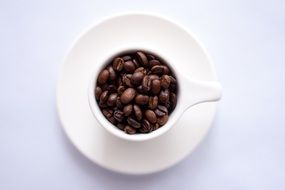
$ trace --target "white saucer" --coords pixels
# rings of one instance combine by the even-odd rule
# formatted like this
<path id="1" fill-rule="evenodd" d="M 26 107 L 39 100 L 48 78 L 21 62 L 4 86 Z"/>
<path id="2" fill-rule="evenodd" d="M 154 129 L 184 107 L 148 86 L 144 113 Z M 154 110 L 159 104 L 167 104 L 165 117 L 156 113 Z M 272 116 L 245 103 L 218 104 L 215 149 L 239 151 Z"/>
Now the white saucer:
<path id="1" fill-rule="evenodd" d="M 182 117 L 172 129 L 167 133 L 155 139 L 145 142 L 130 142 L 119 139 L 110 134 L 102 127 L 98 123 L 92 115 L 88 102 L 88 87 L 92 70 L 97 61 L 112 48 L 116 48 L 126 43 L 141 44 L 148 43 L 152 49 L 156 48 L 168 55 L 172 56 L 172 61 L 177 57 L 183 57 L 185 62 L 179 62 L 175 63 L 175 67 L 179 67 L 181 71 L 195 79 L 208 80 L 216 80 L 216 74 L 207 54 L 205 50 L 193 35 L 173 22 L 159 16 L 144 14 L 125 14 L 106 19 L 98 24 L 93 26 L 78 38 L 68 53 L 65 60 L 58 83 L 57 96 L 57 102 L 58 110 L 62 124 L 67 135 L 71 141 L 82 154 L 102 167 L 118 172 L 130 174 L 143 174 L 157 172 L 170 167 L 182 160 L 187 155 L 193 151 L 203 138 L 210 127 L 216 110 L 217 103 L 206 103 L 195 106 L 186 111 Z"/>

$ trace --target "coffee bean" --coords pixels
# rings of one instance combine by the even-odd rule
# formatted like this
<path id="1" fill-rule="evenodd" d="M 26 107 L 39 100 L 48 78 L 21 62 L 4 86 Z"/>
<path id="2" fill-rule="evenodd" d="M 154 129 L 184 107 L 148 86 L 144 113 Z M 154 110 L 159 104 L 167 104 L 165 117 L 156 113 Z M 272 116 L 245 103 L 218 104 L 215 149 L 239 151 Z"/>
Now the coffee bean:
<path id="1" fill-rule="evenodd" d="M 160 128 L 160 125 L 157 123 L 156 122 L 153 126 L 153 130 L 158 130 L 156 129 Z"/>
<path id="2" fill-rule="evenodd" d="M 163 75 L 161 78 L 161 84 L 162 88 L 166 89 L 169 88 L 171 81 L 170 77 L 167 75 Z"/>
<path id="3" fill-rule="evenodd" d="M 152 60 L 156 59 L 154 55 L 149 54 L 145 55 L 147 56 L 148 60 Z"/>
<path id="4" fill-rule="evenodd" d="M 133 100 L 136 95 L 136 93 L 135 89 L 131 88 L 129 88 L 125 90 L 122 94 L 120 98 L 121 98 L 121 102 L 124 104 L 127 104 Z"/>
<path id="5" fill-rule="evenodd" d="M 112 116 L 108 118 L 107 118 L 112 124 L 116 125 L 117 124 L 117 120 Z"/>
<path id="6" fill-rule="evenodd" d="M 160 92 L 161 88 L 161 84 L 160 80 L 156 79 L 152 81 L 152 84 L 151 89 L 153 94 L 158 94 Z"/>
<path id="7" fill-rule="evenodd" d="M 105 117 L 110 118 L 112 116 L 113 112 L 113 110 L 111 109 L 102 109 L 102 112 Z"/>
<path id="8" fill-rule="evenodd" d="M 121 111 L 117 110 L 114 112 L 114 116 L 113 116 L 118 122 L 122 122 L 122 121 L 124 117 L 124 113 Z"/>
<path id="9" fill-rule="evenodd" d="M 160 103 L 165 104 L 169 101 L 169 90 L 167 89 L 163 90 L 162 90 L 159 95 L 159 101 Z"/>
<path id="10" fill-rule="evenodd" d="M 134 64 L 137 68 L 141 66 L 140 65 L 139 62 L 135 59 L 132 60 Z"/>
<path id="11" fill-rule="evenodd" d="M 108 68 L 109 76 L 109 80 L 115 80 L 117 76 L 116 72 L 115 71 L 112 66 L 109 66 Z"/>
<path id="12" fill-rule="evenodd" d="M 165 69 L 163 65 L 155 65 L 157 66 L 153 66 L 151 69 L 151 73 L 153 74 L 157 74 L 160 75 L 164 74 L 164 69 Z"/>
<path id="13" fill-rule="evenodd" d="M 143 67 L 139 67 L 133 72 L 135 73 L 140 72 L 144 74 L 145 75 L 147 73 L 145 68 Z"/>
<path id="14" fill-rule="evenodd" d="M 125 116 L 129 116 L 132 112 L 133 108 L 133 105 L 131 104 L 126 105 L 123 109 L 123 111 Z"/>
<path id="15" fill-rule="evenodd" d="M 176 106 L 177 102 L 177 97 L 175 93 L 171 92 L 170 95 L 170 99 L 171 107 L 172 111 Z"/>
<path id="16" fill-rule="evenodd" d="M 144 53 L 139 51 L 139 52 L 136 53 L 138 59 L 141 64 L 146 67 L 149 66 L 149 63 L 147 58 L 145 54 Z"/>
<path id="17" fill-rule="evenodd" d="M 125 85 L 129 87 L 133 87 L 131 80 L 132 76 L 132 74 L 127 74 L 123 75 L 123 76 L 122 80 Z"/>
<path id="18" fill-rule="evenodd" d="M 125 133 L 130 134 L 135 134 L 136 133 L 136 129 L 128 125 L 127 126 L 126 125 L 124 129 Z"/>
<path id="19" fill-rule="evenodd" d="M 161 63 L 157 60 L 153 60 L 149 61 L 149 63 L 150 67 L 157 66 L 155 65 L 160 65 Z"/>
<path id="20" fill-rule="evenodd" d="M 170 75 L 171 82 L 169 88 L 172 92 L 175 92 L 177 89 L 177 82 L 175 78 L 171 76 Z"/>
<path id="21" fill-rule="evenodd" d="M 170 69 L 166 66 L 164 64 L 163 68 L 164 72 L 162 73 L 166 74 L 169 74 L 170 73 Z"/>
<path id="22" fill-rule="evenodd" d="M 150 97 L 149 100 L 148 108 L 153 109 L 155 109 L 157 107 L 158 103 L 158 97 L 156 96 L 152 97 Z"/>
<path id="23" fill-rule="evenodd" d="M 142 83 L 143 90 L 146 92 L 148 92 L 150 90 L 151 86 L 151 81 L 148 75 L 144 76 Z"/>
<path id="24" fill-rule="evenodd" d="M 132 59 L 132 57 L 127 55 L 125 56 L 124 56 L 121 58 L 125 61 L 128 61 Z"/>
<path id="25" fill-rule="evenodd" d="M 136 68 L 134 62 L 132 61 L 128 61 L 124 62 L 124 67 L 125 71 L 129 73 L 133 73 L 134 72 Z"/>
<path id="26" fill-rule="evenodd" d="M 100 100 L 99 99 L 102 93 L 102 89 L 98 86 L 96 86 L 95 91 L 95 96 L 96 100 Z"/>
<path id="27" fill-rule="evenodd" d="M 116 58 L 115 58 L 113 62 L 113 66 L 114 70 L 119 71 L 121 71 L 123 68 L 124 60 L 122 58 L 118 57 Z"/>
<path id="28" fill-rule="evenodd" d="M 103 91 L 100 97 L 100 101 L 101 103 L 105 103 L 107 101 L 108 97 L 108 91 L 104 91 L 104 93 Z"/>
<path id="29" fill-rule="evenodd" d="M 161 78 L 159 76 L 154 74 L 150 74 L 149 77 L 149 78 L 151 81 L 157 79 Z"/>
<path id="30" fill-rule="evenodd" d="M 155 108 L 155 114 L 159 117 L 161 117 L 167 114 L 168 114 L 168 110 L 167 107 L 160 105 L 159 104 L 156 110 Z"/>
<path id="31" fill-rule="evenodd" d="M 101 72 L 100 73 L 97 80 L 98 84 L 102 85 L 102 84 L 106 83 L 109 78 L 109 74 L 108 70 L 105 69 Z"/>
<path id="32" fill-rule="evenodd" d="M 117 128 L 121 129 L 119 130 L 124 130 L 125 128 L 125 124 L 119 123 L 117 124 Z"/>
<path id="33" fill-rule="evenodd" d="M 155 115 L 154 111 L 150 110 L 146 110 L 145 112 L 145 116 L 147 120 L 151 123 L 156 123 L 157 119 L 156 114 Z"/>
<path id="34" fill-rule="evenodd" d="M 135 128 L 140 128 L 141 126 L 141 124 L 134 119 L 130 117 L 128 117 L 127 121 L 129 125 Z"/>
<path id="35" fill-rule="evenodd" d="M 118 109 L 122 109 L 123 107 L 123 105 L 120 99 L 120 97 L 117 97 L 116 106 Z"/>
<path id="36" fill-rule="evenodd" d="M 148 133 L 152 131 L 152 128 L 150 123 L 145 119 L 143 119 L 142 125 L 140 129 L 139 127 L 139 131 L 142 133 Z"/>
<path id="37" fill-rule="evenodd" d="M 146 93 L 146 92 L 143 87 L 142 85 L 141 85 L 137 87 L 137 92 L 142 93 L 140 94 Z"/>
<path id="38" fill-rule="evenodd" d="M 119 95 L 121 95 L 125 90 L 126 89 L 125 86 L 119 86 L 117 89 L 118 96 Z"/>
<path id="39" fill-rule="evenodd" d="M 108 85 L 106 89 L 109 93 L 112 93 L 117 91 L 117 89 L 115 85 Z"/>
<path id="40" fill-rule="evenodd" d="M 140 85 L 144 76 L 145 75 L 141 72 L 136 72 L 132 75 L 131 80 L 132 84 L 136 86 Z"/>
<path id="41" fill-rule="evenodd" d="M 107 108 L 109 106 L 105 103 L 107 102 L 100 102 L 99 100 L 99 107 L 103 109 L 103 108 Z"/>
<path id="42" fill-rule="evenodd" d="M 168 117 L 170 116 L 167 115 L 163 115 L 165 116 L 159 117 L 157 119 L 157 123 L 162 126 L 163 125 L 168 121 Z"/>
<path id="43" fill-rule="evenodd" d="M 111 94 L 110 94 L 107 100 L 107 105 L 110 106 L 114 106 L 116 104 L 117 98 L 117 93 L 113 93 Z"/>
<path id="44" fill-rule="evenodd" d="M 135 98 L 135 100 L 136 104 L 141 105 L 143 105 L 148 104 L 149 98 L 149 96 L 140 94 L 138 94 Z"/>
<path id="45" fill-rule="evenodd" d="M 142 112 L 139 106 L 138 105 L 134 105 L 133 109 L 134 108 L 135 115 L 137 120 L 140 121 L 142 118 Z"/>

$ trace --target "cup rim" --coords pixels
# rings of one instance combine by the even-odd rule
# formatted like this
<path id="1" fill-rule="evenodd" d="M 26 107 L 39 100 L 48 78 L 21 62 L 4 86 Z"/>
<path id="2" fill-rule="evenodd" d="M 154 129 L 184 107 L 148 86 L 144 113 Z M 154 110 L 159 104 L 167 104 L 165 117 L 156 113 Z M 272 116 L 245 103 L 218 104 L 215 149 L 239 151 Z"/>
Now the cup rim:
<path id="1" fill-rule="evenodd" d="M 169 131 L 179 118 L 184 111 L 181 105 L 181 84 L 182 82 L 181 75 L 178 70 L 174 67 L 173 63 L 170 57 L 165 55 L 159 50 L 155 50 L 152 48 L 142 44 L 138 45 L 131 44 L 127 44 L 110 50 L 107 54 L 103 55 L 101 59 L 96 63 L 92 73 L 90 77 L 90 83 L 88 89 L 88 100 L 91 111 L 93 115 L 100 125 L 113 135 L 125 140 L 132 141 L 144 141 L 153 139 L 158 137 L 164 134 Z M 152 53 L 160 58 L 165 61 L 175 75 L 177 80 L 178 85 L 177 96 L 177 103 L 175 109 L 172 111 L 166 124 L 159 128 L 149 133 L 131 134 L 133 135 L 127 134 L 123 131 L 119 129 L 107 120 L 103 114 L 96 101 L 94 96 L 94 92 L 98 75 L 102 68 L 117 55 L 126 52 L 133 51 L 137 51 L 140 50 L 146 52 Z"/>

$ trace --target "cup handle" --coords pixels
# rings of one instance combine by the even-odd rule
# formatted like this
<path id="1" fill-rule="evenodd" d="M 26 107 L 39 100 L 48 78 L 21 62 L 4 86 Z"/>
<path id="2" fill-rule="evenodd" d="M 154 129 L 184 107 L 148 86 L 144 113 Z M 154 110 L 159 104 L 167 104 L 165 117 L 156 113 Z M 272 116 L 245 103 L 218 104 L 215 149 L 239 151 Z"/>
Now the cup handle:
<path id="1" fill-rule="evenodd" d="M 181 76 L 182 80 L 183 80 L 180 92 L 181 94 L 180 98 L 181 97 L 182 99 L 181 104 L 183 107 L 183 111 L 184 111 L 193 106 L 200 103 L 217 101 L 221 98 L 222 94 L 222 88 L 220 83 L 215 81 L 208 81 L 194 80 L 184 75 Z"/>

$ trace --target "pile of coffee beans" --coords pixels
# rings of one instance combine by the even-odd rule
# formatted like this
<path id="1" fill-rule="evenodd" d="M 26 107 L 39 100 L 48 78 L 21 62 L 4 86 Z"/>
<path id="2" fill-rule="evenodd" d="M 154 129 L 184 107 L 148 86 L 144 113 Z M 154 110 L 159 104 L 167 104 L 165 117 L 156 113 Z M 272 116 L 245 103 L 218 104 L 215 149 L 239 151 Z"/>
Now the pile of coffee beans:
<path id="1" fill-rule="evenodd" d="M 128 134 L 143 133 L 148 133 L 157 129 L 164 125 L 168 121 L 168 117 L 175 108 L 177 100 L 177 83 L 176 78 L 169 67 L 160 59 L 156 56 L 142 51 L 137 51 L 124 54 L 114 58 L 99 74 L 97 80 L 95 91 L 95 98 L 104 116 L 114 125 Z"/>

